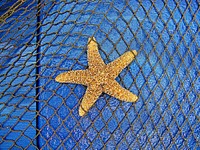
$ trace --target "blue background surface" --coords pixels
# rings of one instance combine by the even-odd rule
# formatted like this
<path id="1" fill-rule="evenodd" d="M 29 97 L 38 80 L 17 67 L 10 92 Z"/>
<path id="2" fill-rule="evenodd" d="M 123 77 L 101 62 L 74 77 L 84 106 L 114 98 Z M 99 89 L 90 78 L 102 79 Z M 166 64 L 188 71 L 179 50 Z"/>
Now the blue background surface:
<path id="1" fill-rule="evenodd" d="M 19 10 L 14 13 L 11 17 L 7 19 L 7 23 L 0 23 L 0 149 L 22 149 L 26 148 L 35 149 L 36 141 L 35 139 L 36 135 L 36 105 L 35 101 L 36 91 L 36 83 L 35 79 L 36 69 L 35 65 L 36 59 L 36 36 L 33 34 L 36 30 L 37 19 L 36 17 L 37 9 L 34 9 L 36 3 L 29 0 L 23 4 Z M 4 14 L 15 1 L 8 2 L 4 0 L 0 2 L 0 15 Z M 22 9 L 26 7 L 28 9 Z"/>
<path id="2" fill-rule="evenodd" d="M 198 149 L 200 138 L 200 125 L 199 121 L 200 107 L 199 95 L 200 91 L 200 79 L 199 75 L 200 63 L 199 49 L 200 45 L 200 34 L 199 30 L 200 20 L 200 12 L 197 1 L 188 2 L 184 1 L 176 2 L 171 0 L 165 3 L 159 0 L 153 3 L 149 1 L 141 2 L 131 0 L 127 2 L 116 0 L 114 1 L 68 3 L 60 2 L 50 2 L 42 3 L 40 15 L 36 18 L 36 2 L 32 3 L 30 13 L 23 14 L 32 17 L 24 21 L 19 21 L 13 28 L 9 23 L 1 27 L 1 36 L 6 35 L 1 40 L 0 61 L 3 67 L 0 71 L 0 90 L 1 94 L 0 107 L 1 136 L 0 147 L 4 149 L 11 147 L 30 148 L 37 146 L 44 149 L 65 149 L 100 149 L 104 148 L 111 149 L 185 149 Z M 119 57 L 124 53 L 133 49 L 137 50 L 138 54 L 134 61 L 120 73 L 116 80 L 123 86 L 138 96 L 139 100 L 135 103 L 126 103 L 108 95 L 102 94 L 86 116 L 82 117 L 78 116 L 78 108 L 87 87 L 74 84 L 62 84 L 55 82 L 55 77 L 62 72 L 87 68 L 87 39 L 93 35 L 99 44 L 99 51 L 104 62 L 108 63 Z M 38 29 L 37 21 L 42 22 Z M 4 32 L 9 27 L 9 34 Z M 22 33 L 25 37 L 19 37 Z M 21 28 L 16 32 L 17 27 Z M 21 24 L 25 24 L 23 29 Z M 14 56 L 9 58 L 5 56 Z"/>

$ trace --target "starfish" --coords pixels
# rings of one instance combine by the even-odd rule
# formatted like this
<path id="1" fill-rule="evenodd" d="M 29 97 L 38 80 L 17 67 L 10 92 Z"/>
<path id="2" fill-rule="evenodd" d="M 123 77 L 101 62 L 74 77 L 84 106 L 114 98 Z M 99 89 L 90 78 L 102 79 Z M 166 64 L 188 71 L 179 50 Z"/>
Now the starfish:
<path id="1" fill-rule="evenodd" d="M 79 114 L 80 116 L 84 116 L 89 110 L 97 100 L 99 96 L 103 93 L 107 94 L 123 101 L 129 102 L 133 102 L 137 101 L 138 97 L 137 96 L 126 89 L 120 86 L 120 85 L 115 79 L 123 69 L 131 63 L 137 54 L 138 53 L 134 50 L 124 53 L 123 55 L 114 61 L 106 65 L 102 59 L 98 51 L 98 44 L 95 39 L 96 38 L 92 37 L 88 39 L 88 48 L 87 55 L 89 68 L 85 70 L 78 70 L 65 72 L 58 75 L 55 79 L 57 82 L 64 83 L 70 83 L 81 84 L 87 86 L 87 89 L 79 108 Z"/>

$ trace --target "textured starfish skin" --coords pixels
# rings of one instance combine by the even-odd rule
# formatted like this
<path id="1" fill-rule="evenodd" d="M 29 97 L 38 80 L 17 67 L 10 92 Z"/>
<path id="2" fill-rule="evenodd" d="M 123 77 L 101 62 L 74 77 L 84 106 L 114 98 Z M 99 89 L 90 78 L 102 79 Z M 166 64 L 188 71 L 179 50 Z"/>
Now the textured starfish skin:
<path id="1" fill-rule="evenodd" d="M 88 52 L 87 50 L 88 63 L 89 67 L 85 70 L 81 70 L 71 71 L 65 72 L 58 75 L 55 80 L 58 82 L 63 83 L 71 83 L 82 84 L 88 87 L 85 94 L 82 100 L 81 104 L 79 108 L 79 115 L 81 116 L 85 115 L 96 101 L 98 98 L 102 93 L 106 93 L 123 101 L 129 102 L 133 102 L 137 101 L 138 97 L 129 91 L 122 87 L 120 85 L 115 79 L 124 68 L 131 63 L 137 54 L 138 53 L 134 50 L 124 53 L 123 55 L 114 61 L 106 65 L 103 61 L 98 51 L 98 45 L 94 37 L 88 39 Z"/>

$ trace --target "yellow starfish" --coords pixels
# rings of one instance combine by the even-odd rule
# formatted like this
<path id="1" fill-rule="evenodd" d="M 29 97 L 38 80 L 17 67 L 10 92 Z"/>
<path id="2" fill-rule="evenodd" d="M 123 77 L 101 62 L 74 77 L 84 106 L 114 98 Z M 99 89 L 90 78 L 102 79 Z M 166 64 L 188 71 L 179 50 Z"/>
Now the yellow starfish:
<path id="1" fill-rule="evenodd" d="M 55 80 L 58 82 L 63 83 L 71 83 L 82 84 L 88 87 L 82 101 L 81 105 L 79 108 L 79 115 L 81 116 L 85 115 L 96 101 L 100 95 L 104 92 L 123 101 L 129 102 L 133 102 L 137 101 L 138 97 L 129 91 L 120 86 L 120 85 L 115 79 L 124 68 L 131 63 L 137 54 L 138 53 L 134 50 L 127 52 L 120 57 L 114 61 L 106 65 L 101 58 L 101 57 L 98 51 L 98 45 L 94 37 L 88 39 L 88 49 L 87 53 L 88 61 L 89 68 L 85 70 L 79 70 L 71 71 L 59 74 L 56 78 Z"/>

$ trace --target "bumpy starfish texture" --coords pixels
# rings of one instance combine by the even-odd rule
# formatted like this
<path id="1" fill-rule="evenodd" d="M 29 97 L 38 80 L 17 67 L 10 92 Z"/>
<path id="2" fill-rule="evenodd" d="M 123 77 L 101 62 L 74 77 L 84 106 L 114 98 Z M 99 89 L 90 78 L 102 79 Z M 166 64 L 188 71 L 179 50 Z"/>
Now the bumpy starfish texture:
<path id="1" fill-rule="evenodd" d="M 106 65 L 103 61 L 98 51 L 98 45 L 94 37 L 88 39 L 88 52 L 87 50 L 88 63 L 89 67 L 85 70 L 78 70 L 65 72 L 58 75 L 55 80 L 58 82 L 63 83 L 72 83 L 81 84 L 87 86 L 87 89 L 85 94 L 82 100 L 81 104 L 79 108 L 79 115 L 82 116 L 86 114 L 96 101 L 98 98 L 102 93 L 106 93 L 120 100 L 128 102 L 133 102 L 137 101 L 138 97 L 129 91 L 120 86 L 120 85 L 115 79 L 124 68 L 131 63 L 137 54 L 138 53 L 134 50 L 127 52 L 120 57 L 114 61 Z"/>

